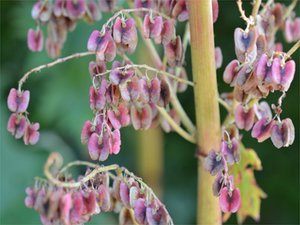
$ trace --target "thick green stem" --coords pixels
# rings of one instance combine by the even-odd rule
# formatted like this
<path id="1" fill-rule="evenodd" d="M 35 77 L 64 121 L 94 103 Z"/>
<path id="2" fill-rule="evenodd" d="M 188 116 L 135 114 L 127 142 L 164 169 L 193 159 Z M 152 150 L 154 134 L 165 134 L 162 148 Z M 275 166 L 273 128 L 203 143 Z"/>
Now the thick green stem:
<path id="1" fill-rule="evenodd" d="M 203 163 L 204 158 L 201 155 L 207 155 L 209 151 L 213 149 L 218 150 L 220 143 L 220 120 L 218 100 L 217 82 L 216 77 L 216 71 L 214 55 L 214 38 L 212 14 L 212 4 L 211 0 L 189 0 L 189 7 L 191 42 L 191 49 L 192 57 L 195 101 L 196 113 L 197 137 L 197 144 L 199 153 L 198 158 L 198 199 L 197 220 L 197 224 L 210 225 L 216 225 L 221 224 L 221 214 L 218 199 L 212 195 L 212 186 L 214 179 L 208 172 L 204 170 Z"/>

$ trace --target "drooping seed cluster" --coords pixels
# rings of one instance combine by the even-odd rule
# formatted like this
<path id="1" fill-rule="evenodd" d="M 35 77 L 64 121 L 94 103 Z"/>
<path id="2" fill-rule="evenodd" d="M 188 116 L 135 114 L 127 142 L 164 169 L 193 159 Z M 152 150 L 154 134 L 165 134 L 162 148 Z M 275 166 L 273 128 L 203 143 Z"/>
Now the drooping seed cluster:
<path id="1" fill-rule="evenodd" d="M 177 92 L 183 92 L 187 88 L 186 84 L 178 83 L 174 80 L 160 76 L 162 74 L 148 74 L 147 70 L 144 72 L 137 70 L 131 62 L 127 60 L 119 61 L 115 60 L 117 53 L 124 54 L 130 54 L 134 52 L 138 43 L 137 30 L 134 19 L 130 17 L 126 17 L 123 15 L 115 17 L 112 24 L 105 24 L 101 31 L 96 30 L 91 33 L 87 46 L 88 50 L 96 53 L 96 62 L 91 62 L 89 66 L 90 73 L 93 84 L 90 88 L 90 107 L 94 114 L 94 118 L 85 122 L 82 132 L 82 143 L 87 144 L 90 155 L 93 160 L 105 161 L 110 154 L 118 154 L 120 150 L 120 128 L 132 124 L 135 129 L 146 129 L 158 125 L 160 121 L 162 126 L 167 132 L 172 131 L 169 123 L 158 114 L 157 106 L 161 107 L 168 108 L 170 115 L 176 123 L 180 124 L 180 119 L 175 110 L 169 108 L 170 96 L 170 87 L 174 88 Z M 144 13 L 144 20 L 142 32 L 145 39 L 154 39 L 155 43 L 164 45 L 165 55 L 167 59 L 167 63 L 166 68 L 160 68 L 182 79 L 186 79 L 187 75 L 182 66 L 184 58 L 184 50 L 180 36 L 175 36 L 175 27 L 174 20 L 165 18 L 159 14 L 151 13 Z M 113 62 L 111 72 L 106 77 L 106 62 Z"/>
<path id="2" fill-rule="evenodd" d="M 102 161 L 106 160 L 109 154 L 118 154 L 120 150 L 121 139 L 120 138 L 120 128 L 127 126 L 131 123 L 136 130 L 141 129 L 147 129 L 158 124 L 159 116 L 156 106 L 166 107 L 169 103 L 170 97 L 170 92 L 168 84 L 165 79 L 155 76 L 150 78 L 145 76 L 139 77 L 134 69 L 126 69 L 126 65 L 131 65 L 124 62 L 114 61 L 111 72 L 107 79 L 103 76 L 96 76 L 105 70 L 105 64 L 102 62 L 90 62 L 90 71 L 94 84 L 90 88 L 90 107 L 94 114 L 93 121 L 86 121 L 82 130 L 81 140 L 83 144 L 87 144 L 90 156 L 94 160 L 98 160 Z M 122 67 L 125 65 L 125 69 L 118 69 Z M 175 111 L 173 116 L 176 117 Z"/>
<path id="3" fill-rule="evenodd" d="M 27 110 L 29 102 L 30 97 L 30 93 L 28 90 L 22 91 L 17 90 L 13 88 L 10 91 L 7 101 L 8 108 L 12 113 L 8 121 L 7 128 L 10 133 L 17 139 L 23 138 L 24 143 L 27 145 L 29 144 L 32 145 L 36 144 L 39 138 L 39 123 L 31 123 L 27 116 Z"/>
<path id="4" fill-rule="evenodd" d="M 120 213 L 119 219 L 121 224 L 126 224 L 125 221 L 131 222 L 136 221 L 140 224 L 170 224 L 171 220 L 169 215 L 164 206 L 156 197 L 151 190 L 141 184 L 132 177 L 126 175 L 112 176 L 113 180 L 110 179 L 109 172 L 103 172 L 97 174 L 87 182 L 82 184 L 82 188 L 67 188 L 56 186 L 44 181 L 37 181 L 34 187 L 30 187 L 26 189 L 27 196 L 25 200 L 25 205 L 29 208 L 35 209 L 40 215 L 42 224 L 61 224 L 68 225 L 83 224 L 91 220 L 91 217 L 102 212 L 111 212 Z M 59 181 L 71 183 L 76 182 L 70 177 L 59 176 Z M 92 170 L 88 169 L 85 176 L 89 175 Z M 79 176 L 78 181 L 82 180 L 83 176 Z"/>
<path id="5" fill-rule="evenodd" d="M 233 176 L 228 173 L 228 167 L 236 163 L 240 162 L 239 135 L 238 130 L 234 127 L 228 131 L 225 131 L 221 143 L 219 152 L 213 151 L 215 150 L 210 151 L 208 155 L 205 160 L 204 166 L 207 171 L 209 171 L 212 176 L 216 176 L 212 189 L 215 196 L 219 197 L 220 207 L 223 212 L 231 212 L 233 213 L 238 211 L 241 203 L 240 193 L 239 189 L 234 187 L 234 181 Z"/>
<path id="6" fill-rule="evenodd" d="M 299 40 L 300 30 L 296 25 L 289 25 L 293 19 L 289 14 L 289 8 L 280 3 L 272 3 L 264 7 L 252 21 L 245 30 L 238 28 L 235 31 L 234 36 L 235 50 L 237 58 L 229 63 L 224 72 L 223 77 L 224 81 L 234 88 L 233 95 L 227 96 L 226 100 L 234 109 L 235 121 L 236 125 L 239 129 L 252 130 L 252 136 L 261 142 L 271 137 L 272 142 L 277 148 L 286 147 L 292 144 L 294 140 L 294 126 L 290 118 L 281 120 L 280 115 L 282 111 L 282 100 L 286 93 L 289 89 L 294 78 L 296 67 L 294 60 L 290 60 L 286 53 L 282 50 L 282 44 L 274 42 L 277 29 L 283 29 L 288 42 Z M 278 106 L 272 105 L 275 115 L 273 118 L 270 108 L 266 102 L 259 103 L 259 100 L 267 97 L 270 92 L 279 91 L 283 93 L 282 97 L 278 100 Z"/>
<path id="7" fill-rule="evenodd" d="M 82 19 L 89 23 L 92 23 L 100 20 L 102 16 L 101 12 L 110 12 L 115 8 L 117 1 L 97 0 L 57 0 L 53 1 L 43 0 L 38 0 L 34 5 L 32 9 L 32 17 L 36 22 L 37 26 L 36 30 L 32 29 L 29 29 L 27 37 L 28 45 L 29 49 L 33 51 L 42 51 L 44 42 L 41 26 L 47 25 L 46 49 L 50 58 L 55 58 L 59 56 L 67 37 L 67 32 L 74 30 L 78 21 Z"/>

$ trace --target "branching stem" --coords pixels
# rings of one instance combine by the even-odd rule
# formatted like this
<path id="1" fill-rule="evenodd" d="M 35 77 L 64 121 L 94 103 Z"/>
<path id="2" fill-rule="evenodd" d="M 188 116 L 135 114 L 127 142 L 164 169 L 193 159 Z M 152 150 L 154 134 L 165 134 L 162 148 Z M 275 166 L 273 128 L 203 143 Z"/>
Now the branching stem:
<path id="1" fill-rule="evenodd" d="M 300 40 L 298 40 L 293 46 L 286 54 L 284 58 L 284 60 L 286 60 L 292 56 L 300 47 Z"/>
<path id="2" fill-rule="evenodd" d="M 19 81 L 18 90 L 21 91 L 22 87 L 22 86 L 32 73 L 40 72 L 42 70 L 46 68 L 49 68 L 61 63 L 63 63 L 70 60 L 79 58 L 95 54 L 95 52 L 84 52 L 80 53 L 76 53 L 63 58 L 59 58 L 54 61 L 53 62 L 41 65 L 32 69 L 23 75 L 23 76 Z"/>
<path id="3" fill-rule="evenodd" d="M 239 11 L 241 15 L 241 17 L 247 24 L 246 33 L 249 30 L 250 26 L 251 26 L 255 25 L 254 19 L 251 15 L 249 18 L 246 16 L 244 9 L 243 11 L 242 2 L 242 0 L 237 0 L 237 4 Z"/>
<path id="4" fill-rule="evenodd" d="M 196 143 L 195 137 L 188 133 L 184 130 L 171 118 L 169 114 L 164 108 L 157 106 L 156 106 L 161 115 L 164 117 L 173 129 L 176 132 L 182 137 L 188 141 L 192 143 Z"/>
<path id="5" fill-rule="evenodd" d="M 133 65 L 128 64 L 130 65 L 121 66 L 111 70 L 106 70 L 105 72 L 94 75 L 97 76 L 102 76 L 108 74 L 114 70 L 120 70 L 133 69 L 137 68 L 140 69 L 144 69 L 147 71 L 151 71 L 157 73 L 155 74 L 159 74 L 164 75 L 173 79 L 179 82 L 185 83 L 186 84 L 192 86 L 194 85 L 193 82 L 177 77 L 174 75 L 165 71 L 156 69 L 156 68 L 151 67 L 145 64 L 131 64 Z"/>
<path id="6" fill-rule="evenodd" d="M 254 2 L 252 12 L 252 14 L 251 14 L 254 19 L 255 21 L 256 19 L 256 17 L 259 11 L 260 7 L 262 1 L 260 0 L 253 0 Z"/>
<path id="7" fill-rule="evenodd" d="M 105 27 L 109 26 L 117 17 L 123 14 L 125 14 L 137 12 L 147 12 L 151 14 L 156 14 L 163 17 L 163 18 L 167 19 L 171 19 L 171 18 L 163 13 L 160 12 L 152 9 L 146 8 L 132 8 L 128 9 L 122 9 L 114 14 L 113 16 L 108 19 L 104 26 Z"/>

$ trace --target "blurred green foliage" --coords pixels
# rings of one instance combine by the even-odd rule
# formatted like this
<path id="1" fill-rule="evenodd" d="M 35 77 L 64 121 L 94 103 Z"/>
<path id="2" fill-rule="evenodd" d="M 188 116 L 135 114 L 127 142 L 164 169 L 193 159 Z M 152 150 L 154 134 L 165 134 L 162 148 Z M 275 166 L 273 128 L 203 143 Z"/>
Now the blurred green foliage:
<path id="1" fill-rule="evenodd" d="M 1 147 L 1 224 L 39 224 L 38 215 L 35 211 L 24 206 L 25 188 L 33 184 L 33 176 L 42 176 L 43 165 L 50 151 L 60 151 L 66 162 L 76 159 L 88 160 L 86 147 L 81 145 L 80 140 L 81 128 L 85 120 L 91 118 L 92 114 L 89 108 L 88 97 L 88 89 L 91 84 L 88 72 L 88 63 L 92 57 L 65 63 L 43 71 L 32 76 L 23 88 L 31 90 L 31 99 L 29 109 L 31 120 L 41 122 L 41 140 L 37 146 L 26 146 L 20 141 L 14 139 L 6 130 L 6 125 L 9 114 L 6 104 L 6 100 L 10 87 L 17 87 L 17 80 L 28 70 L 33 67 L 50 61 L 45 52 L 39 53 L 31 53 L 27 48 L 26 41 L 27 29 L 35 26 L 30 13 L 34 1 L 7 1 L 1 0 L 1 79 L 0 84 L 1 92 L 1 123 L 0 143 Z M 260 144 L 247 133 L 243 132 L 243 139 L 245 146 L 255 149 L 262 162 L 263 170 L 255 173 L 259 185 L 268 195 L 267 199 L 262 201 L 260 224 L 299 224 L 299 84 L 299 51 L 293 56 L 298 65 L 295 79 L 284 101 L 284 108 L 283 117 L 291 117 L 296 127 L 296 139 L 294 145 L 281 151 L 274 148 L 270 141 Z M 163 201 L 169 210 L 176 224 L 195 224 L 197 178 L 196 169 L 195 147 L 182 139 L 176 134 L 165 134 L 165 167 L 163 184 L 164 190 Z M 220 4 L 220 12 L 219 19 L 215 26 L 216 46 L 221 46 L 223 53 L 223 67 L 218 70 L 218 83 L 220 92 L 231 90 L 222 82 L 222 72 L 227 63 L 235 57 L 233 42 L 233 32 L 236 27 L 245 27 L 244 22 L 240 18 L 234 0 L 222 0 Z M 110 157 L 105 164 L 116 163 L 126 167 L 139 176 L 139 172 L 136 163 L 137 158 L 136 135 L 132 128 L 122 129 L 122 150 L 119 155 Z M 108 15 L 104 15 L 104 20 L 92 26 L 80 22 L 75 31 L 69 34 L 67 42 L 62 52 L 62 56 L 86 50 L 86 43 L 89 35 L 93 29 L 99 28 Z M 178 95 L 190 117 L 194 119 L 194 111 L 192 99 L 193 95 L 192 89 L 188 89 L 185 93 Z M 117 216 L 112 214 L 102 214 L 93 218 L 90 224 L 117 224 Z M 190 52 L 188 48 L 186 59 L 186 67 L 191 80 L 191 70 Z M 268 98 L 269 102 L 275 102 L 278 95 L 274 94 Z M 183 24 L 178 23 L 178 32 L 182 34 L 184 28 Z M 234 215 L 226 224 L 236 224 L 236 219 Z M 256 222 L 248 219 L 245 224 L 252 224 Z M 249 11 L 249 0 L 245 5 Z M 222 119 L 226 113 L 222 108 Z M 285 45 L 283 49 L 287 50 L 290 46 Z M 298 4 L 297 12 L 299 16 L 300 9 Z M 278 39 L 282 40 L 282 34 Z"/>

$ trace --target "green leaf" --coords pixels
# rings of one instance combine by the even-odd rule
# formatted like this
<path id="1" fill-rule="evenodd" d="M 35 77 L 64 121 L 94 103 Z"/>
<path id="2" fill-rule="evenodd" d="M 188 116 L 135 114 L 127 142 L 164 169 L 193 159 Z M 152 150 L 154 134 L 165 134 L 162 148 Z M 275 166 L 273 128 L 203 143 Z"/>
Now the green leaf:
<path id="1" fill-rule="evenodd" d="M 241 197 L 241 206 L 237 214 L 237 219 L 239 224 L 243 223 L 247 217 L 252 217 L 257 222 L 260 218 L 260 213 L 261 199 L 268 197 L 258 185 L 257 185 L 254 173 L 254 170 L 262 170 L 261 162 L 256 152 L 252 149 L 246 149 L 242 144 L 240 145 L 241 159 L 240 163 L 233 165 L 230 169 L 229 173 L 233 175 L 235 180 L 235 186 L 240 189 Z M 223 217 L 227 219 L 231 216 L 227 214 Z"/>

